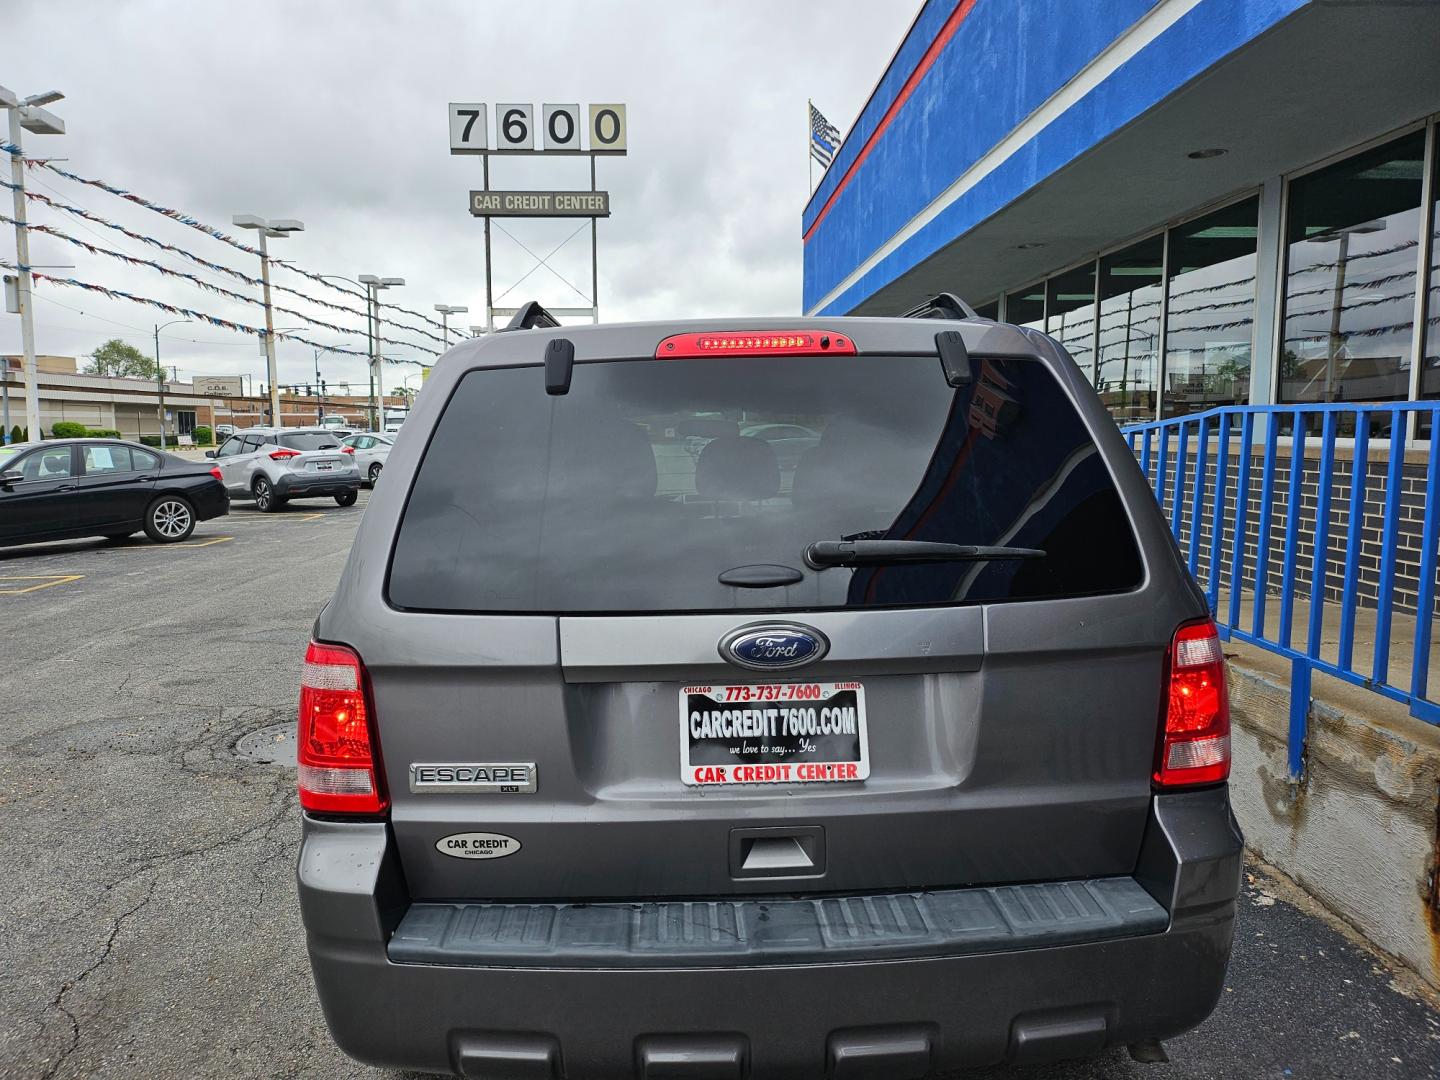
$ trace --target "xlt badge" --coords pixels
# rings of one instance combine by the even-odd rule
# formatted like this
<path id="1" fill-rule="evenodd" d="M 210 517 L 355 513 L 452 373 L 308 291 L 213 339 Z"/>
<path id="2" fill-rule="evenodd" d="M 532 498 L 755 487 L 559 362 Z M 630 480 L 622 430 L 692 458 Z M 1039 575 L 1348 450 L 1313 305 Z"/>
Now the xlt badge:
<path id="1" fill-rule="evenodd" d="M 409 768 L 409 786 L 412 793 L 441 793 L 464 792 L 502 794 L 517 793 L 533 793 L 537 790 L 536 763 L 472 763 L 446 762 L 442 763 L 412 763 Z"/>

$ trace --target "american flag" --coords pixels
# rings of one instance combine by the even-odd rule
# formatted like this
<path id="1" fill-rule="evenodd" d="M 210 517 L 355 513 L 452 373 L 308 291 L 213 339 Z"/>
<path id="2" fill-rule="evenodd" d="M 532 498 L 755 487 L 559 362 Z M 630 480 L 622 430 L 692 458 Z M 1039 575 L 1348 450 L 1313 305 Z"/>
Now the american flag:
<path id="1" fill-rule="evenodd" d="M 842 138 L 841 134 L 812 103 L 809 107 L 810 121 L 810 154 L 826 168 L 830 165 Z"/>

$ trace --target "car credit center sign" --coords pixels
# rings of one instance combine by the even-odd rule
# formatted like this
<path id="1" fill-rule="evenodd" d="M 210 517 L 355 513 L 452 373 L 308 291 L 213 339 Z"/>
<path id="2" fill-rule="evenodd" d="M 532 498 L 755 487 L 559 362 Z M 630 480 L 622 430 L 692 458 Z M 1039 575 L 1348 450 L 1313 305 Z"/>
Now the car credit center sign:
<path id="1" fill-rule="evenodd" d="M 470 195 L 470 213 L 475 216 L 574 217 L 608 217 L 610 212 L 608 191 L 493 191 L 471 190 Z"/>

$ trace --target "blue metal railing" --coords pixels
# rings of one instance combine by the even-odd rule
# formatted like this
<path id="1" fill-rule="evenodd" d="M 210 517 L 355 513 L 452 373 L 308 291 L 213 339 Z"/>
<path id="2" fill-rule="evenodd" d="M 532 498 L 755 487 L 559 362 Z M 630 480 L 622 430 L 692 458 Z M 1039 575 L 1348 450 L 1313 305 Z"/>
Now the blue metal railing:
<path id="1" fill-rule="evenodd" d="M 1430 437 L 1406 478 L 1406 429 L 1434 432 L 1440 418 L 1439 402 L 1376 405 L 1230 406 L 1121 429 L 1163 509 L 1191 572 L 1203 588 L 1223 638 L 1246 642 L 1288 658 L 1292 670 L 1288 752 L 1292 779 L 1303 776 L 1312 676 L 1316 670 L 1402 703 L 1419 719 L 1440 725 L 1440 706 L 1428 689 L 1440 506 L 1440 439 Z M 1408 687 L 1391 681 L 1392 640 L 1396 627 L 1397 597 L 1413 595 L 1414 631 Z M 1356 658 L 1357 629 L 1370 630 L 1374 640 L 1368 664 Z M 1297 602 L 1308 605 L 1303 644 L 1295 642 Z M 1343 551 L 1331 552 L 1336 523 L 1344 521 Z M 1384 477 L 1382 504 L 1372 491 L 1381 473 Z M 1283 506 L 1283 526 L 1277 527 L 1277 502 Z M 1278 623 L 1268 623 L 1270 608 L 1278 608 Z M 1259 467 L 1257 503 L 1252 474 Z M 1318 456 L 1306 451 L 1318 437 Z"/>

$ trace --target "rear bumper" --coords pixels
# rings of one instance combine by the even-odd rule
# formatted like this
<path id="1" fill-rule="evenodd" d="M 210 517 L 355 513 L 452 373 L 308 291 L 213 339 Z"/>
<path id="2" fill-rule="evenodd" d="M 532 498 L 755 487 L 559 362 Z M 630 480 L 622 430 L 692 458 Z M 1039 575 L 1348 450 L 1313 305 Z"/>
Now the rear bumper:
<path id="1" fill-rule="evenodd" d="M 311 475 L 303 474 L 283 474 L 274 483 L 275 495 L 283 499 L 332 496 L 358 491 L 361 483 L 360 473 L 353 469 Z"/>
<path id="2" fill-rule="evenodd" d="M 204 521 L 227 515 L 230 508 L 230 497 L 228 491 L 217 481 L 212 489 L 206 489 L 195 493 L 192 498 L 197 520 Z"/>
<path id="3" fill-rule="evenodd" d="M 1208 1017 L 1222 989 L 1241 870 L 1242 843 L 1224 788 L 1157 798 L 1134 879 L 1168 914 L 1147 931 L 1058 944 L 1028 943 L 946 955 L 907 955 L 891 943 L 868 961 L 849 951 L 798 963 L 793 948 L 781 960 L 640 967 L 619 957 L 564 966 L 529 964 L 499 956 L 495 967 L 393 962 L 386 949 L 411 904 L 384 824 L 333 824 L 307 819 L 299 869 L 302 910 L 317 988 L 333 1036 L 346 1053 L 373 1064 L 475 1075 L 623 1077 L 650 1076 L 919 1076 L 932 1069 L 1081 1055 L 1116 1044 L 1179 1034 Z M 677 1061 L 706 1064 L 707 1071 L 675 1071 Z"/>

